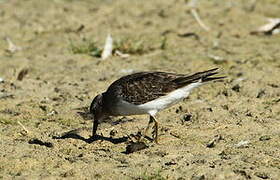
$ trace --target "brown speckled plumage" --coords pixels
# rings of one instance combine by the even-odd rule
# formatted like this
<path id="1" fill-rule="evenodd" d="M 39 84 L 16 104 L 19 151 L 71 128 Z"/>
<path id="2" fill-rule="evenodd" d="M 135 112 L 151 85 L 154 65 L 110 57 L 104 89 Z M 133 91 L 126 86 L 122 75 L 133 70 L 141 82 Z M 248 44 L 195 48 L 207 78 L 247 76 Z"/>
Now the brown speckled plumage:
<path id="1" fill-rule="evenodd" d="M 154 100 L 171 92 L 177 89 L 192 83 L 202 80 L 202 82 L 223 78 L 224 77 L 213 77 L 208 77 L 217 74 L 217 68 L 202 72 L 191 75 L 180 74 L 161 72 L 140 72 L 125 76 L 117 80 L 111 84 L 105 93 L 105 96 L 110 94 L 110 96 L 119 97 L 128 102 L 137 105 L 143 104 L 150 101 Z"/>

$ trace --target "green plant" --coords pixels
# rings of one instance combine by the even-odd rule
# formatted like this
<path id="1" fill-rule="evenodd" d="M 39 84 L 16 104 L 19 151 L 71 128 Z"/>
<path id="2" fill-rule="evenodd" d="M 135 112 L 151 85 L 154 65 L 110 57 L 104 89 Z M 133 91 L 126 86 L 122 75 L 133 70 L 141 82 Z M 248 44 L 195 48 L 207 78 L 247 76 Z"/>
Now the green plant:
<path id="1" fill-rule="evenodd" d="M 149 44 L 142 39 L 144 38 L 139 37 L 137 38 L 127 38 L 116 40 L 114 42 L 114 50 L 118 50 L 122 52 L 122 53 L 133 54 L 140 54 L 140 55 L 145 53 L 149 51 L 153 51 L 151 50 L 155 49 L 148 45 Z"/>
<path id="2" fill-rule="evenodd" d="M 71 39 L 70 41 L 70 51 L 74 54 L 86 54 L 95 57 L 101 57 L 102 49 L 101 49 L 98 47 L 96 42 L 92 40 L 85 40 L 81 43 L 75 44 L 74 43 Z"/>

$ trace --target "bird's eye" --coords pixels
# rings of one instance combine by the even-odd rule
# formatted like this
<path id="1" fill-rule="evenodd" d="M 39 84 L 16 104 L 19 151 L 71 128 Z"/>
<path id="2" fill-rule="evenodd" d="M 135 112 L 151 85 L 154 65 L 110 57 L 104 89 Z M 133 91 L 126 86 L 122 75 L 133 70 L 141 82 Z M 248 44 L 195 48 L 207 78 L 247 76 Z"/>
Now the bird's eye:
<path id="1" fill-rule="evenodd" d="M 96 111 L 101 104 L 102 96 L 103 95 L 97 95 L 93 100 L 90 107 L 90 111 L 93 115 L 94 113 L 95 115 Z"/>

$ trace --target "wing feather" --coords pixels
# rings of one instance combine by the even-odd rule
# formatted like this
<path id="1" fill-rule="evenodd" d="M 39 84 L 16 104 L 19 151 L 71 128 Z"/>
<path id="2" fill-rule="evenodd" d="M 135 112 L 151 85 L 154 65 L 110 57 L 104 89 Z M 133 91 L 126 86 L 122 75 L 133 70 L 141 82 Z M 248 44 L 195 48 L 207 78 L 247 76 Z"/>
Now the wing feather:
<path id="1" fill-rule="evenodd" d="M 157 72 L 141 72 L 122 77 L 111 84 L 105 93 L 106 94 L 111 97 L 118 97 L 130 103 L 137 105 L 143 104 L 150 101 L 154 100 L 162 96 L 164 96 L 173 91 L 177 89 L 188 85 L 197 81 L 202 80 L 202 82 L 207 81 L 224 78 L 225 77 L 214 77 L 210 78 L 210 76 L 217 74 L 217 68 L 210 70 L 196 73 L 192 75 L 177 74 L 173 73 Z"/>

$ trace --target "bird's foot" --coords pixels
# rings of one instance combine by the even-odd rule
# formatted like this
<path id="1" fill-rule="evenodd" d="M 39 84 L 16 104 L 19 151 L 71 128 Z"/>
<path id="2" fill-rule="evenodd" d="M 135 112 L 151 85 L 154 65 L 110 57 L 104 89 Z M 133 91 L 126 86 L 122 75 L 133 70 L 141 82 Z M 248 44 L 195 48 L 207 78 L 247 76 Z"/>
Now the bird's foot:
<path id="1" fill-rule="evenodd" d="M 130 141 L 134 142 L 138 142 L 142 141 L 142 134 L 139 130 L 137 133 L 138 134 L 131 134 L 127 137 L 131 140 Z"/>

